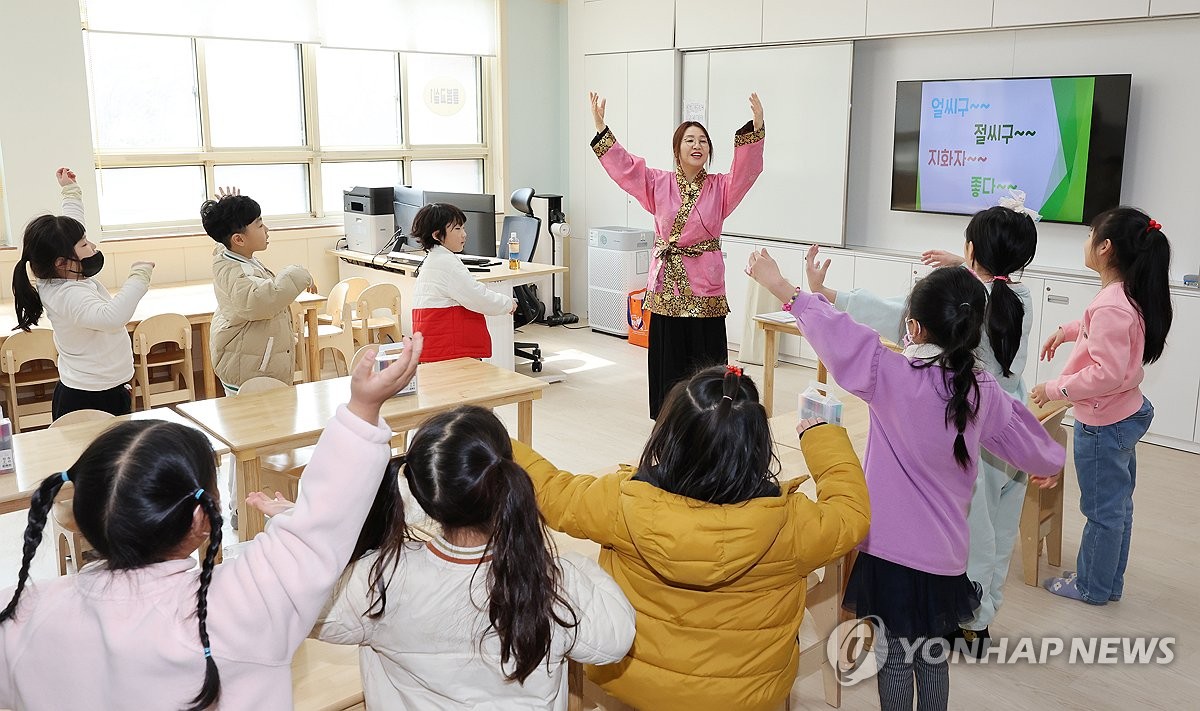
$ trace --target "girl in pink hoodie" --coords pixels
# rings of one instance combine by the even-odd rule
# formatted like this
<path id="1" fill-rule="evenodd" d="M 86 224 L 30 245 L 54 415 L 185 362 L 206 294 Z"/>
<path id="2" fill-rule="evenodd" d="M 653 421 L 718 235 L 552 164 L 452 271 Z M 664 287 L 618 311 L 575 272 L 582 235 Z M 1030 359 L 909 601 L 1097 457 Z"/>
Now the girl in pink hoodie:
<path id="1" fill-rule="evenodd" d="M 1172 318 L 1169 284 L 1170 246 L 1159 224 L 1138 209 L 1123 207 L 1104 212 L 1093 221 L 1091 233 L 1084 249 L 1084 265 L 1100 274 L 1102 289 L 1079 320 L 1063 325 L 1042 345 L 1042 359 L 1051 360 L 1059 346 L 1070 339 L 1076 343 L 1059 378 L 1034 386 L 1030 397 L 1040 405 L 1050 400 L 1069 400 L 1074 406 L 1074 458 L 1080 489 L 1080 509 L 1087 519 L 1077 558 L 1077 572 L 1064 571 L 1063 576 L 1049 578 L 1042 584 L 1052 593 L 1098 606 L 1121 599 L 1131 536 L 1136 468 L 1135 445 L 1147 431 L 1155 410 L 1139 388 L 1144 376 L 1143 365 L 1155 362 L 1162 354 Z"/>
<path id="2" fill-rule="evenodd" d="M 380 405 L 413 379 L 423 340 L 418 334 L 396 362 L 377 374 L 370 352 L 353 371 L 350 404 L 340 407 L 322 435 L 305 473 L 305 484 L 294 513 L 257 537 L 238 558 L 214 566 L 221 543 L 221 514 L 213 452 L 203 433 L 187 426 L 154 420 L 121 422 L 100 435 L 68 470 L 44 479 L 32 498 L 17 588 L 0 593 L 0 599 L 11 598 L 0 615 L 0 709 L 190 709 L 230 708 L 281 711 L 292 708 L 291 658 L 307 636 L 349 558 L 388 461 L 391 432 L 379 417 Z M 80 529 L 103 558 L 75 575 L 31 584 L 27 575 L 55 496 L 67 480 L 74 483 L 73 511 Z M 199 568 L 190 556 L 207 539 Z"/>

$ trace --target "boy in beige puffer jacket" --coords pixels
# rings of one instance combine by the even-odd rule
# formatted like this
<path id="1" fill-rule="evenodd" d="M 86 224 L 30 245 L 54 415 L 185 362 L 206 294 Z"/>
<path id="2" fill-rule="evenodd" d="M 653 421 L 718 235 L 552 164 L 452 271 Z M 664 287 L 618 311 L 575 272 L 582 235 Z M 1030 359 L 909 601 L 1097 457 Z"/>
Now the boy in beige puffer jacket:
<path id="1" fill-rule="evenodd" d="M 268 376 L 290 384 L 293 379 L 295 346 L 289 306 L 304 290 L 316 293 L 312 277 L 302 266 L 290 265 L 275 275 L 253 256 L 268 247 L 268 229 L 263 222 L 259 203 L 235 192 L 204 203 L 200 211 L 204 229 L 218 244 L 214 251 L 213 266 L 214 288 L 218 304 L 211 326 L 211 353 L 215 372 L 229 395 L 236 394 L 242 383 L 254 377 Z"/>

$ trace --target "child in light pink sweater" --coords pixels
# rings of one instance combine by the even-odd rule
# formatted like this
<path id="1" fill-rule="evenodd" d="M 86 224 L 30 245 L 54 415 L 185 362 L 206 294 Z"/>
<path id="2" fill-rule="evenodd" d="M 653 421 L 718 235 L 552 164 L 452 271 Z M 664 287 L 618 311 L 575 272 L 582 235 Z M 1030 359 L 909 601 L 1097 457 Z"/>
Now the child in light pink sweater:
<path id="1" fill-rule="evenodd" d="M 350 402 L 330 421 L 305 472 L 305 485 L 294 513 L 252 541 L 241 556 L 215 567 L 222 522 L 213 453 L 205 435 L 188 426 L 152 420 L 121 422 L 100 435 L 68 470 L 45 479 L 32 498 L 21 569 L 16 589 L 0 593 L 12 599 L 0 614 L 0 707 L 17 710 L 106 708 L 198 710 L 225 707 L 260 711 L 292 709 L 291 658 L 307 636 L 349 558 L 388 461 L 391 432 L 379 418 L 380 405 L 413 378 L 423 339 L 417 334 L 397 362 L 376 374 L 373 354 L 368 354 L 353 372 Z M 84 568 L 80 574 L 32 584 L 27 577 L 53 499 L 67 480 L 75 484 L 73 509 L 78 526 L 103 559 Z M 207 539 L 200 567 L 189 556 Z"/>
<path id="2" fill-rule="evenodd" d="M 1144 376 L 1143 365 L 1155 362 L 1163 352 L 1173 316 L 1169 291 L 1170 246 L 1158 223 L 1134 208 L 1116 208 L 1097 216 L 1084 249 L 1084 265 L 1100 274 L 1102 289 L 1078 321 L 1063 325 L 1043 345 L 1041 357 L 1048 361 L 1066 340 L 1076 341 L 1060 377 L 1034 386 L 1030 397 L 1040 405 L 1051 400 L 1068 400 L 1074 404 L 1074 458 L 1080 489 L 1080 509 L 1087 519 L 1077 558 L 1078 570 L 1044 580 L 1044 586 L 1052 593 L 1098 606 L 1121 599 L 1131 537 L 1136 470 L 1135 445 L 1149 428 L 1155 410 L 1139 388 Z"/>

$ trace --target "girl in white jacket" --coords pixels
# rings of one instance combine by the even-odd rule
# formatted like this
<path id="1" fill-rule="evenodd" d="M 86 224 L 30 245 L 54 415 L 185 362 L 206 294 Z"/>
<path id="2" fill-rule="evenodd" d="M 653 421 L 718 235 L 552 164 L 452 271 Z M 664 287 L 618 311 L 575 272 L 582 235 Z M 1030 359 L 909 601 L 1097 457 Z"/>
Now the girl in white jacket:
<path id="1" fill-rule="evenodd" d="M 49 318 L 57 351 L 60 380 L 53 393 L 52 414 L 54 420 L 69 412 L 82 409 L 99 409 L 118 416 L 131 412 L 131 396 L 127 385 L 134 376 L 132 347 L 127 327 L 141 298 L 148 292 L 154 262 L 135 261 L 120 292 L 114 298 L 96 277 L 104 266 L 104 256 L 86 236 L 81 191 L 68 167 L 55 172 L 63 193 L 62 216 L 44 215 L 31 221 L 24 232 L 22 254 L 13 272 L 13 293 L 19 328 L 25 331 L 38 324 L 43 313 Z M 35 289 L 29 278 L 30 270 L 38 281 Z"/>
<path id="2" fill-rule="evenodd" d="M 511 441 L 502 423 L 488 409 L 463 407 L 428 420 L 415 435 L 405 456 L 392 462 L 362 534 L 355 558 L 314 636 L 335 643 L 361 645 L 360 660 L 367 708 L 446 709 L 567 709 L 566 659 L 606 665 L 623 659 L 634 638 L 634 610 L 616 584 L 593 560 L 571 555 L 555 556 L 527 474 L 513 461 Z M 411 535 L 404 516 L 407 507 L 410 521 L 427 515 L 434 522 L 420 539 Z M 402 501 L 398 477 L 402 466 L 411 494 L 425 514 Z"/>

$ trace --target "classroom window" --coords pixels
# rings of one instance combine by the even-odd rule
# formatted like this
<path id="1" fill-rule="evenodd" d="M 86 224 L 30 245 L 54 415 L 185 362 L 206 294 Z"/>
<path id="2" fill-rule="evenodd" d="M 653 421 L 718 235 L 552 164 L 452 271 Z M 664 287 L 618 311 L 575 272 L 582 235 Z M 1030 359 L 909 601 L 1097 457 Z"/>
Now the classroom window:
<path id="1" fill-rule="evenodd" d="M 100 221 L 106 232 L 135 234 L 144 229 L 199 227 L 198 206 L 220 186 L 236 185 L 263 205 L 264 216 L 302 225 L 312 218 L 340 219 L 343 189 L 357 185 L 374 187 L 407 183 L 433 190 L 480 192 L 487 188 L 489 141 L 485 133 L 484 85 L 495 72 L 495 59 L 474 56 L 432 55 L 376 50 L 334 49 L 300 43 L 143 35 L 85 31 L 97 170 L 100 181 Z"/>

